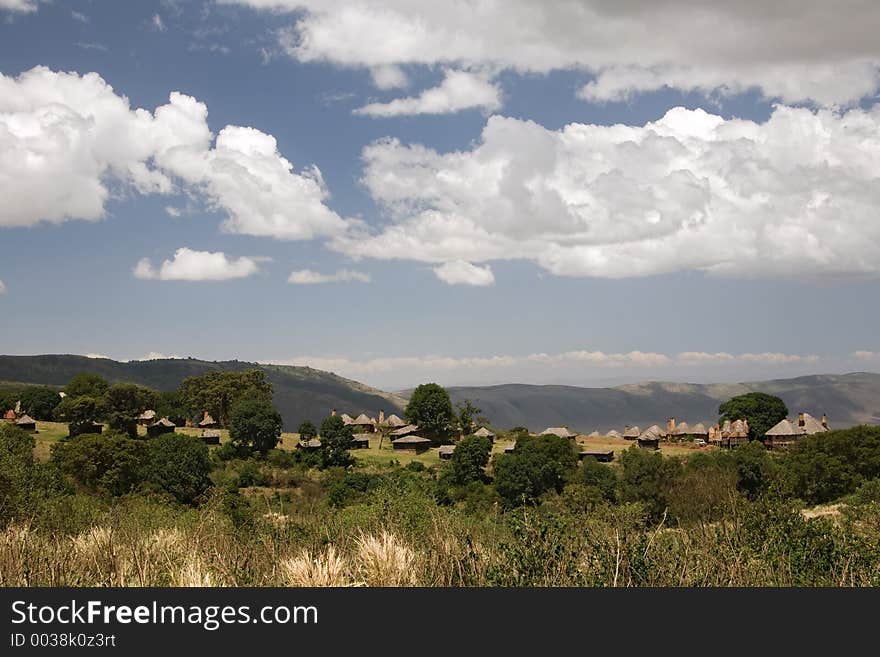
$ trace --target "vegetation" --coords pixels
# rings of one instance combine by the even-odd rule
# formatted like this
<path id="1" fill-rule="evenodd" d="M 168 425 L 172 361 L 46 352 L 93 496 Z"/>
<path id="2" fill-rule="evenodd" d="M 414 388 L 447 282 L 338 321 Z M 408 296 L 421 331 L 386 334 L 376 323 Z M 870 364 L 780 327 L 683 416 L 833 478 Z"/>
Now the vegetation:
<path id="1" fill-rule="evenodd" d="M 449 395 L 445 389 L 435 383 L 426 383 L 418 386 L 413 392 L 404 413 L 407 421 L 412 424 L 417 425 L 426 436 L 441 440 L 447 438 L 450 431 L 456 422 L 456 418 Z"/>
<path id="2" fill-rule="evenodd" d="M 763 437 L 769 429 L 788 416 L 788 410 L 785 404 L 779 397 L 759 392 L 753 392 L 734 397 L 719 406 L 718 412 L 720 416 L 721 422 L 727 421 L 734 422 L 739 419 L 744 419 L 748 421 L 750 432 L 749 440 L 755 440 Z"/>
<path id="3" fill-rule="evenodd" d="M 310 421 L 307 420 L 299 425 L 298 432 L 301 440 L 307 441 L 317 437 L 318 433 L 317 427 Z"/>
<path id="4" fill-rule="evenodd" d="M 324 419 L 321 424 L 320 431 L 321 448 L 320 449 L 321 461 L 320 465 L 324 468 L 333 467 L 345 467 L 354 462 L 349 452 L 353 443 L 352 428 L 344 423 L 340 416 L 332 415 Z"/>
<path id="5" fill-rule="evenodd" d="M 264 456 L 270 450 L 275 448 L 279 441 L 282 431 L 282 418 L 272 404 L 270 400 L 261 395 L 255 398 L 243 398 L 233 406 L 229 416 L 229 430 L 230 442 L 240 455 L 247 456 L 254 453 L 258 453 Z"/>
<path id="6" fill-rule="evenodd" d="M 200 376 L 189 377 L 183 380 L 179 388 L 180 397 L 186 403 L 193 413 L 207 412 L 224 427 L 229 427 L 232 408 L 239 402 L 246 399 L 259 399 L 270 404 L 272 397 L 272 386 L 266 379 L 265 372 L 257 369 L 242 371 L 212 371 Z"/>
<path id="7" fill-rule="evenodd" d="M 65 387 L 65 393 L 69 398 L 85 397 L 100 398 L 108 391 L 109 385 L 105 379 L 100 376 L 95 374 L 84 373 L 75 375 L 68 383 Z"/>

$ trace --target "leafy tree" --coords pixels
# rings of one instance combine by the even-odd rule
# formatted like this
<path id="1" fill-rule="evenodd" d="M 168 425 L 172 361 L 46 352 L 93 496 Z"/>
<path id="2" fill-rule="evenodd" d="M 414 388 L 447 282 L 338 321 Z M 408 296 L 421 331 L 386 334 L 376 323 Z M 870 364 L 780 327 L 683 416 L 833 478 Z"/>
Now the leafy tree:
<path id="1" fill-rule="evenodd" d="M 86 396 L 74 397 L 68 396 L 62 400 L 54 410 L 54 416 L 58 421 L 67 422 L 70 426 L 70 436 L 93 432 L 92 424 L 98 420 L 103 414 L 102 400 Z"/>
<path id="2" fill-rule="evenodd" d="M 318 431 L 314 424 L 310 421 L 306 420 L 307 421 L 302 422 L 298 429 L 298 431 L 301 440 L 306 441 L 310 440 L 314 438 L 318 435 Z"/>
<path id="3" fill-rule="evenodd" d="M 677 459 L 665 458 L 658 452 L 650 452 L 633 446 L 623 452 L 620 459 L 621 471 L 621 500 L 625 502 L 643 502 L 652 519 L 658 519 L 669 506 L 667 495 L 672 484 L 681 471 L 681 464 Z"/>
<path id="4" fill-rule="evenodd" d="M 479 415 L 482 411 L 473 404 L 470 399 L 466 399 L 463 403 L 458 404 L 457 422 L 460 433 L 464 436 L 469 436 L 476 430 L 475 421 L 475 417 Z"/>
<path id="5" fill-rule="evenodd" d="M 178 426 L 183 426 L 191 414 L 188 406 L 177 391 L 160 391 L 158 395 L 155 408 L 158 417 L 165 417 Z"/>
<path id="6" fill-rule="evenodd" d="M 321 424 L 320 431 L 322 468 L 338 466 L 346 467 L 354 461 L 349 452 L 353 444 L 353 435 L 351 426 L 345 424 L 340 416 L 332 415 L 324 419 Z"/>
<path id="7" fill-rule="evenodd" d="M 11 425 L 0 424 L 0 526 L 13 519 L 33 516 L 42 503 L 54 496 L 66 492 L 66 487 L 56 468 L 50 465 L 38 463 L 34 458 L 35 441 L 33 436 Z"/>
<path id="8" fill-rule="evenodd" d="M 207 446 L 197 439 L 183 434 L 166 433 L 148 442 L 146 476 L 151 482 L 183 504 L 192 504 L 210 488 L 211 482 L 209 477 L 211 466 Z"/>
<path id="9" fill-rule="evenodd" d="M 494 480 L 496 490 L 508 506 L 516 506 L 524 503 L 534 503 L 543 493 L 554 490 L 560 493 L 576 466 L 578 460 L 570 439 L 555 436 L 545 436 L 529 437 L 519 437 L 514 453 L 496 455 L 493 460 Z"/>
<path id="10" fill-rule="evenodd" d="M 452 455 L 449 468 L 449 483 L 459 486 L 465 486 L 475 481 L 481 481 L 485 476 L 485 468 L 489 462 L 492 444 L 490 438 L 478 436 L 468 436 L 458 442 Z"/>
<path id="11" fill-rule="evenodd" d="M 442 439 L 447 437 L 451 428 L 455 424 L 456 420 L 450 397 L 445 389 L 435 383 L 426 383 L 418 386 L 412 394 L 404 413 L 406 419 L 409 423 L 417 425 L 425 434 L 436 439 Z"/>
<path id="12" fill-rule="evenodd" d="M 720 422 L 728 421 L 733 422 L 739 419 L 747 419 L 749 426 L 749 439 L 753 440 L 762 438 L 770 428 L 788 416 L 788 410 L 784 402 L 778 397 L 758 392 L 752 392 L 734 397 L 719 406 Z"/>
<path id="13" fill-rule="evenodd" d="M 94 492 L 114 496 L 119 496 L 131 492 L 144 481 L 144 442 L 132 440 L 124 435 L 110 433 L 105 435 L 86 434 L 58 443 L 52 448 L 52 461 L 57 464 L 61 471 L 73 477 L 76 481 Z"/>
<path id="14" fill-rule="evenodd" d="M 265 379 L 265 372 L 257 368 L 244 371 L 213 371 L 200 376 L 189 377 L 183 380 L 178 390 L 180 397 L 188 406 L 192 414 L 199 414 L 206 411 L 224 427 L 230 427 L 231 408 L 244 399 L 257 399 L 270 403 L 272 398 L 272 385 Z"/>
<path id="15" fill-rule="evenodd" d="M 615 500 L 619 481 L 616 473 L 614 469 L 608 466 L 598 462 L 594 457 L 589 456 L 584 458 L 583 462 L 580 469 L 580 480 L 584 485 L 594 487 L 599 490 L 603 499 L 613 502 Z"/>
<path id="16" fill-rule="evenodd" d="M 67 396 L 72 398 L 83 397 L 89 397 L 98 398 L 102 397 L 109 387 L 108 382 L 98 375 L 82 373 L 74 376 L 68 383 L 64 390 Z"/>
<path id="17" fill-rule="evenodd" d="M 231 444 L 242 454 L 248 455 L 255 452 L 265 455 L 269 450 L 274 449 L 279 442 L 283 426 L 282 418 L 271 402 L 264 398 L 241 399 L 232 407 L 229 417 L 229 434 Z"/>
<path id="18" fill-rule="evenodd" d="M 29 415 L 38 420 L 51 420 L 53 416 L 53 412 L 56 406 L 61 402 L 61 398 L 56 390 L 47 386 L 29 386 L 21 392 L 20 398 L 22 410 Z"/>
<path id="19" fill-rule="evenodd" d="M 103 396 L 103 412 L 109 426 L 112 430 L 126 433 L 132 438 L 137 438 L 137 417 L 146 410 L 155 408 L 158 397 L 156 392 L 147 388 L 133 384 L 124 383 L 111 386 Z"/>

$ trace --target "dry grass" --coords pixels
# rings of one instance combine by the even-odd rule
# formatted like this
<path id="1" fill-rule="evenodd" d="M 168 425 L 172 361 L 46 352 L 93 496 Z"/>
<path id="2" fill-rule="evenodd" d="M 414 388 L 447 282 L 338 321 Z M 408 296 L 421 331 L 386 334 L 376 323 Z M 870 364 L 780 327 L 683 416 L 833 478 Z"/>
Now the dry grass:
<path id="1" fill-rule="evenodd" d="M 279 572 L 284 585 L 294 587 L 336 587 L 351 586 L 352 583 L 348 575 L 348 567 L 346 561 L 338 555 L 334 546 L 330 545 L 322 553 L 314 555 L 309 550 L 304 550 L 297 556 L 284 559 L 279 563 Z"/>
<path id="2" fill-rule="evenodd" d="M 359 562 L 359 571 L 368 586 L 393 587 L 415 586 L 417 582 L 416 574 L 418 557 L 413 549 L 401 541 L 392 533 L 384 531 L 377 537 L 372 535 L 358 537 L 357 543 L 357 554 Z"/>

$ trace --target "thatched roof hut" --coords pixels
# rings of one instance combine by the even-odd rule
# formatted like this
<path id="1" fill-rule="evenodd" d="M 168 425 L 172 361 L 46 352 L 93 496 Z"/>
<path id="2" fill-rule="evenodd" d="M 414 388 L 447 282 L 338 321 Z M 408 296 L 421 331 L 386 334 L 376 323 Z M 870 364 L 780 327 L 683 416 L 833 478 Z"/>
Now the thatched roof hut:
<path id="1" fill-rule="evenodd" d="M 3 419 L 8 422 L 14 423 L 16 419 L 16 415 L 14 409 L 8 409 L 4 414 Z"/>
<path id="2" fill-rule="evenodd" d="M 812 435 L 829 431 L 827 424 L 827 419 L 824 414 L 821 422 L 806 412 L 800 412 L 796 420 L 784 419 L 765 433 L 765 445 L 769 448 L 786 446 L 807 435 Z"/>
<path id="3" fill-rule="evenodd" d="M 418 453 L 426 450 L 431 446 L 432 442 L 430 439 L 424 438 L 414 434 L 410 434 L 396 439 L 392 441 L 393 449 L 401 451 L 414 451 Z"/>
<path id="4" fill-rule="evenodd" d="M 624 438 L 630 440 L 634 440 L 638 438 L 641 433 L 640 427 L 636 426 L 626 426 L 623 435 Z"/>
<path id="5" fill-rule="evenodd" d="M 450 460 L 455 450 L 455 445 L 441 445 L 438 451 L 438 455 L 440 459 L 445 460 Z"/>
<path id="6" fill-rule="evenodd" d="M 599 431 L 596 430 L 592 432 L 586 437 L 591 438 L 598 438 L 602 436 Z"/>
<path id="7" fill-rule="evenodd" d="M 361 433 L 375 431 L 375 421 L 370 418 L 365 414 L 362 413 L 349 424 L 357 431 Z"/>
<path id="8" fill-rule="evenodd" d="M 146 426 L 152 424 L 156 419 L 157 414 L 155 410 L 146 410 L 137 417 L 137 421 L 139 425 Z"/>
<path id="9" fill-rule="evenodd" d="M 398 428 L 406 426 L 406 422 L 398 416 L 396 414 L 392 414 L 385 419 L 385 424 L 394 428 Z"/>
<path id="10" fill-rule="evenodd" d="M 147 427 L 147 433 L 149 437 L 154 437 L 168 433 L 173 433 L 176 427 L 176 425 L 166 418 L 164 417 Z"/>
<path id="11" fill-rule="evenodd" d="M 538 435 L 555 435 L 560 437 L 569 438 L 574 438 L 577 434 L 572 432 L 566 427 L 549 427 L 542 432 Z"/>
<path id="12" fill-rule="evenodd" d="M 580 451 L 577 457 L 581 460 L 590 456 L 600 462 L 610 462 L 614 460 L 614 453 L 613 449 L 608 451 Z"/>
<path id="13" fill-rule="evenodd" d="M 419 429 L 417 425 L 409 424 L 394 430 L 390 432 L 390 436 L 395 437 L 402 437 L 416 433 Z"/>
<path id="14" fill-rule="evenodd" d="M 605 434 L 606 437 L 615 438 L 622 438 L 621 434 L 617 431 L 613 429 L 612 429 Z"/>
<path id="15" fill-rule="evenodd" d="M 24 431 L 31 432 L 36 432 L 36 421 L 32 418 L 26 414 L 25 414 L 18 418 L 15 422 L 16 427 Z"/>
<path id="16" fill-rule="evenodd" d="M 342 413 L 340 417 L 345 425 L 349 425 L 353 424 L 354 420 L 352 417 L 345 413 Z"/>
<path id="17" fill-rule="evenodd" d="M 353 435 L 352 444 L 352 449 L 369 449 L 369 433 L 358 433 Z"/>
<path id="18" fill-rule="evenodd" d="M 322 444 L 320 438 L 313 438 L 307 441 L 300 441 L 297 446 L 298 448 L 302 449 L 313 450 L 320 449 Z"/>
<path id="19" fill-rule="evenodd" d="M 219 445 L 221 438 L 221 431 L 217 429 L 207 429 L 202 431 L 200 437 L 203 442 L 208 445 Z"/>
<path id="20" fill-rule="evenodd" d="M 197 425 L 202 428 L 219 428 L 219 424 L 206 410 L 203 414 L 203 419 Z"/>
<path id="21" fill-rule="evenodd" d="M 479 437 L 486 437 L 494 440 L 495 434 L 491 431 L 485 427 L 482 427 L 472 434 Z"/>

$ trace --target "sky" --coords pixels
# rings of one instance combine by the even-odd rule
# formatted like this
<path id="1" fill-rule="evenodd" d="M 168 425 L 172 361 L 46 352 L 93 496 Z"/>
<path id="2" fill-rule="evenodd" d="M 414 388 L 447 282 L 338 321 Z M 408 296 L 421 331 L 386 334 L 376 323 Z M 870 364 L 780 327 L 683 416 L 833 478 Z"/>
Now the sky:
<path id="1" fill-rule="evenodd" d="M 648 380 L 739 381 L 880 369 L 880 103 L 880 4 L 873 0 L 746 2 L 609 0 L 427 2 L 422 0 L 165 0 L 122 3 L 109 0 L 0 0 L 0 354 L 76 353 L 124 360 L 179 356 L 309 365 L 387 389 L 402 389 L 430 379 L 445 385 L 520 383 L 606 385 Z"/>

